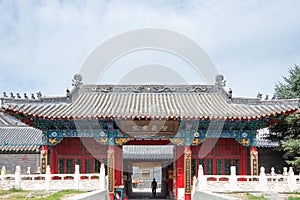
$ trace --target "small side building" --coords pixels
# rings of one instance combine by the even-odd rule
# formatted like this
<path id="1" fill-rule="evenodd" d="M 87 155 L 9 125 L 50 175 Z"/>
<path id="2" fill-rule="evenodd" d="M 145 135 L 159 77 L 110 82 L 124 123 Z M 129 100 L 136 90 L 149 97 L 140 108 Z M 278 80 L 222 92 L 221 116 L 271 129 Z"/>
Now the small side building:
<path id="1" fill-rule="evenodd" d="M 264 166 L 266 174 L 271 173 L 271 168 L 274 167 L 276 175 L 277 174 L 282 174 L 283 172 L 283 167 L 289 167 L 288 163 L 285 160 L 283 151 L 278 151 L 279 143 L 268 140 L 267 138 L 270 133 L 268 128 L 264 128 L 264 129 L 259 130 L 256 138 L 256 145 L 259 156 L 258 162 L 259 164 L 259 168 Z"/>
<path id="2" fill-rule="evenodd" d="M 42 131 L 28 126 L 21 122 L 1 112 L 0 113 L 0 169 L 5 166 L 7 173 L 14 173 L 17 165 L 21 166 L 21 173 L 27 173 L 28 167 L 30 167 L 31 173 L 36 173 L 40 165 L 40 155 L 42 139 Z"/>

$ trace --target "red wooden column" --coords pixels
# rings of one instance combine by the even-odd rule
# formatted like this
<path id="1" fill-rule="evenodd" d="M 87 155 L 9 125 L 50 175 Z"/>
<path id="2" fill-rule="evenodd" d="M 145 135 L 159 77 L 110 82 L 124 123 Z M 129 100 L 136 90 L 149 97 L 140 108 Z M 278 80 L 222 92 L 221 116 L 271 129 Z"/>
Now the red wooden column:
<path id="1" fill-rule="evenodd" d="M 258 175 L 258 152 L 256 147 L 255 146 L 251 146 L 250 149 L 250 171 L 251 175 Z"/>
<path id="2" fill-rule="evenodd" d="M 185 200 L 190 200 L 191 198 L 191 157 L 192 153 L 191 148 L 190 146 L 185 146 L 184 149 L 184 180 L 185 196 Z"/>
<path id="3" fill-rule="evenodd" d="M 245 146 L 241 145 L 240 146 L 240 175 L 247 175 L 247 148 Z"/>
<path id="4" fill-rule="evenodd" d="M 115 150 L 113 145 L 109 145 L 108 152 L 107 151 L 108 158 L 107 163 L 108 183 L 108 187 L 109 195 L 111 200 L 114 200 L 114 196 L 115 178 L 115 166 L 114 168 L 115 162 Z"/>
<path id="5" fill-rule="evenodd" d="M 123 185 L 123 179 L 122 172 L 123 174 L 122 163 L 122 146 L 112 146 L 114 147 L 115 157 L 114 174 L 115 172 L 115 185 L 118 186 Z"/>
<path id="6" fill-rule="evenodd" d="M 176 150 L 176 155 L 175 159 L 176 167 L 176 178 L 175 176 L 176 182 L 175 181 L 176 186 L 176 198 L 177 200 L 179 196 L 183 194 L 180 193 L 184 192 L 184 147 L 182 146 L 175 146 Z"/>
<path id="7" fill-rule="evenodd" d="M 58 166 L 57 159 L 57 150 L 56 146 L 52 146 L 50 150 L 50 163 L 51 173 L 54 174 L 58 173 L 58 168 L 57 164 Z"/>

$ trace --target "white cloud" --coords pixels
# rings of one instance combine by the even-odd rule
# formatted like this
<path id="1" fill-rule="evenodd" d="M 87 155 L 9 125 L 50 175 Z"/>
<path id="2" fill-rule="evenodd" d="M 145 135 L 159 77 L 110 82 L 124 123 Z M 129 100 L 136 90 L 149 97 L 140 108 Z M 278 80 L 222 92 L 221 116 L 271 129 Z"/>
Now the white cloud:
<path id="1" fill-rule="evenodd" d="M 300 26 L 298 9 L 300 5 L 299 1 L 275 1 L 269 2 L 251 1 L 141 1 L 62 1 L 48 0 L 50 1 L 1 1 L 0 9 L 0 91 L 30 93 L 40 90 L 48 95 L 63 95 L 66 87 L 70 87 L 72 78 L 91 51 L 104 41 L 117 34 L 137 28 L 154 27 L 165 28 L 177 31 L 186 35 L 197 42 L 204 48 L 215 63 L 220 72 L 224 74 L 228 84 L 234 91 L 234 95 L 255 97 L 257 92 L 267 93 L 271 95 L 275 83 L 281 80 L 282 75 L 287 74 L 288 68 L 300 61 L 299 49 L 300 45 Z"/>

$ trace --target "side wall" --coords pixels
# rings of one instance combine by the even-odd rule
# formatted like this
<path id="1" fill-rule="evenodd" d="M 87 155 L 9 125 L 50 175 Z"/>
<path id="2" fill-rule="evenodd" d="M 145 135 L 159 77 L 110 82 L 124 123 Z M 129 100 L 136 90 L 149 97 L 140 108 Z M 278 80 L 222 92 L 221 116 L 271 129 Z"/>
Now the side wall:
<path id="1" fill-rule="evenodd" d="M 6 154 L 0 153 L 0 168 L 1 170 L 2 166 L 5 166 L 7 172 L 8 170 L 10 174 L 11 174 L 15 173 L 15 169 L 17 165 L 21 166 L 21 172 L 22 174 L 26 174 L 27 172 L 27 167 L 31 167 L 31 173 L 36 173 L 38 169 L 40 162 L 40 155 L 39 153 L 33 154 L 19 153 L 10 154 L 12 153 L 4 153 Z"/>

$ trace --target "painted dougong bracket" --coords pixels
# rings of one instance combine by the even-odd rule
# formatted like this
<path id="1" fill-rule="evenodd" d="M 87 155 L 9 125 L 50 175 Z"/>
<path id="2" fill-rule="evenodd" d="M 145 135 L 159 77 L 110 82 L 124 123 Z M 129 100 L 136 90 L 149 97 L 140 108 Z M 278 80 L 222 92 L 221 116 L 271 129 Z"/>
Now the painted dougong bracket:
<path id="1" fill-rule="evenodd" d="M 47 145 L 52 146 L 59 144 L 63 139 L 63 137 L 59 132 L 53 131 L 49 131 L 44 135 L 46 136 L 42 139 L 45 141 L 45 140 L 47 141 Z"/>
<path id="2" fill-rule="evenodd" d="M 108 144 L 108 132 L 106 131 L 102 131 L 104 130 L 100 131 L 99 132 L 94 134 L 94 138 L 97 143 L 102 144 Z"/>

